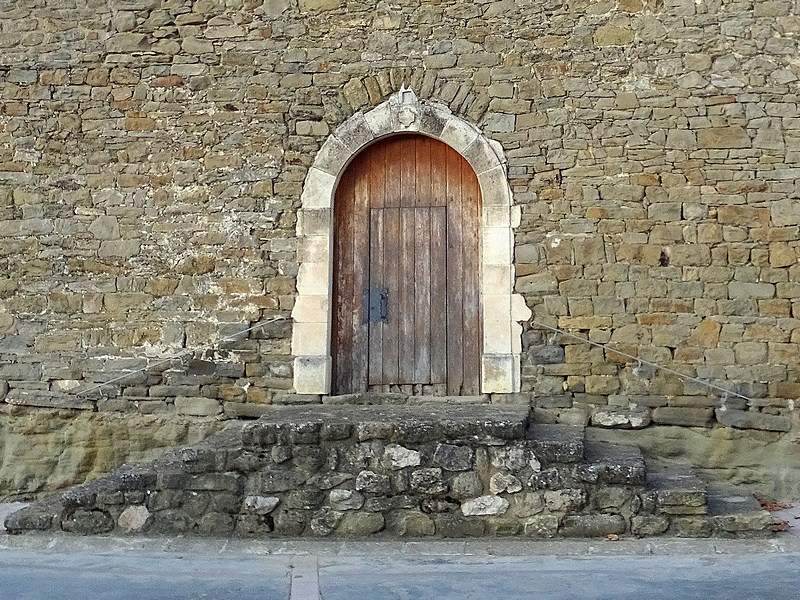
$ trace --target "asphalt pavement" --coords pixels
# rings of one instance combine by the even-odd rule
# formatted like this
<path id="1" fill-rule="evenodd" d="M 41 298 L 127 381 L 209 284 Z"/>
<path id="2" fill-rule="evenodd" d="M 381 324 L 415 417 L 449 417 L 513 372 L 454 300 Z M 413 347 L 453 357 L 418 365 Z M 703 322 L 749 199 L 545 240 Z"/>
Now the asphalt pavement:
<path id="1" fill-rule="evenodd" d="M 88 537 L 49 535 L 0 536 L 0 600 L 484 600 L 494 598 L 509 600 L 793 600 L 800 598 L 800 537 L 783 534 L 763 540 L 685 540 L 670 538 L 639 540 L 569 540 L 539 541 L 502 539 L 393 541 L 270 541 L 153 537 Z"/>

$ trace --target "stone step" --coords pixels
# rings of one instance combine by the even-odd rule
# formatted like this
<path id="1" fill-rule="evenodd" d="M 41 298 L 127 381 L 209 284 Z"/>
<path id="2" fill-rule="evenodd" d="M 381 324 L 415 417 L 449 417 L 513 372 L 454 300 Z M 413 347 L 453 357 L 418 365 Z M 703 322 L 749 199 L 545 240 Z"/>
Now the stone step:
<path id="1" fill-rule="evenodd" d="M 651 498 L 654 503 L 654 509 L 657 513 L 677 516 L 682 515 L 704 515 L 708 513 L 707 500 L 707 488 L 705 482 L 690 470 L 681 467 L 677 467 L 667 472 L 662 470 L 654 472 L 648 472 L 646 484 Z"/>
<path id="2" fill-rule="evenodd" d="M 415 444 L 434 442 L 442 440 L 468 442 L 523 439 L 528 425 L 528 407 L 479 405 L 456 406 L 432 403 L 413 405 L 325 405 L 277 407 L 244 428 L 243 441 L 245 449 L 253 450 L 277 443 L 315 444 L 321 441 L 345 439 L 354 434 L 359 441 L 382 440 L 400 444 L 404 443 Z"/>
<path id="3" fill-rule="evenodd" d="M 570 425 L 556 424 L 531 424 L 526 432 L 527 439 L 531 441 L 532 447 L 538 459 L 546 463 L 577 463 L 582 461 L 584 457 L 584 428 Z"/>
<path id="4" fill-rule="evenodd" d="M 724 537 L 751 537 L 755 534 L 769 535 L 770 527 L 775 519 L 768 511 L 764 510 L 754 496 L 749 494 L 743 494 L 741 489 L 732 488 L 714 484 L 708 486 L 708 514 L 711 519 L 715 534 Z"/>
<path id="5" fill-rule="evenodd" d="M 59 530 L 85 534 L 120 533 L 285 536 L 432 536 L 452 537 L 523 534 L 534 537 L 619 535 L 748 536 L 767 531 L 771 520 L 752 500 L 727 491 L 709 495 L 705 483 L 688 469 L 657 469 L 649 475 L 641 452 L 637 447 L 585 440 L 582 426 L 531 424 L 528 407 L 430 404 L 416 405 L 296 405 L 276 407 L 256 421 L 231 421 L 225 429 L 198 443 L 173 449 L 150 463 L 123 466 L 113 472 L 31 504 L 6 518 L 8 531 Z"/>
<path id="6" fill-rule="evenodd" d="M 586 441 L 584 452 L 586 471 L 596 477 L 595 482 L 611 485 L 624 485 L 641 487 L 646 485 L 646 478 L 647 470 L 644 458 L 639 448 L 634 446 L 593 441 Z"/>

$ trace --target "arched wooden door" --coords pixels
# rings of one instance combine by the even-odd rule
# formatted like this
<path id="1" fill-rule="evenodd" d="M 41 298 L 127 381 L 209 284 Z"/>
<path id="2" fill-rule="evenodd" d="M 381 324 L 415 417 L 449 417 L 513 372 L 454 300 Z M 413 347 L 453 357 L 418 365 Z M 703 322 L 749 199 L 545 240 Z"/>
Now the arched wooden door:
<path id="1" fill-rule="evenodd" d="M 362 151 L 346 169 L 336 190 L 334 208 L 334 242 L 332 348 L 333 364 L 332 393 L 339 394 L 375 390 L 389 391 L 395 386 L 414 394 L 471 395 L 479 393 L 482 341 L 480 299 L 480 232 L 482 203 L 476 175 L 464 158 L 446 144 L 425 136 L 404 134 L 381 140 Z"/>

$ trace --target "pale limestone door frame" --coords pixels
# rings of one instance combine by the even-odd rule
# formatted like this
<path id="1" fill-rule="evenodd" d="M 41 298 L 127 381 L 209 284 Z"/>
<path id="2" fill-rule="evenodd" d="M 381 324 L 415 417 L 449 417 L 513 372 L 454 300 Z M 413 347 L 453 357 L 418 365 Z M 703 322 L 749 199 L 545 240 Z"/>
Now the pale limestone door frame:
<path id="1" fill-rule="evenodd" d="M 483 336 L 481 393 L 510 393 L 520 390 L 521 322 L 530 318 L 531 314 L 522 297 L 514 292 L 513 229 L 519 225 L 520 211 L 513 204 L 502 146 L 482 135 L 479 129 L 457 117 L 444 105 L 419 100 L 411 89 L 402 89 L 385 102 L 366 113 L 353 115 L 331 135 L 319 151 L 305 179 L 297 225 L 299 270 L 297 280 L 298 293 L 292 314 L 293 320 L 292 352 L 294 356 L 294 389 L 299 394 L 329 394 L 331 375 L 332 219 L 332 205 L 338 180 L 351 160 L 365 147 L 375 141 L 399 133 L 421 133 L 448 144 L 466 159 L 477 175 L 483 202 L 481 275 L 481 293 Z"/>

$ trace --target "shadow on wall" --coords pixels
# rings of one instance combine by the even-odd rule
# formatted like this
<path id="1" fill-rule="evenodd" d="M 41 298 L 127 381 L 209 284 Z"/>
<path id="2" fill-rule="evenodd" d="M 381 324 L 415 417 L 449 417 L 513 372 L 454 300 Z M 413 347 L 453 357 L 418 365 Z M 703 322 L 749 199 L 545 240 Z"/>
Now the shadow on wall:
<path id="1" fill-rule="evenodd" d="M 195 443 L 220 429 L 225 423 L 214 419 L 192 420 L 174 416 L 129 415 L 15 407 L 0 414 L 0 501 L 28 500 L 96 478 L 127 462 L 155 459 L 165 451 L 179 444 Z"/>
<path id="2" fill-rule="evenodd" d="M 800 444 L 791 434 L 720 427 L 711 429 L 656 425 L 640 430 L 618 430 L 587 427 L 587 439 L 639 445 L 648 462 L 679 463 L 691 465 L 709 480 L 734 486 L 745 486 L 753 492 L 788 500 L 800 499 Z"/>

